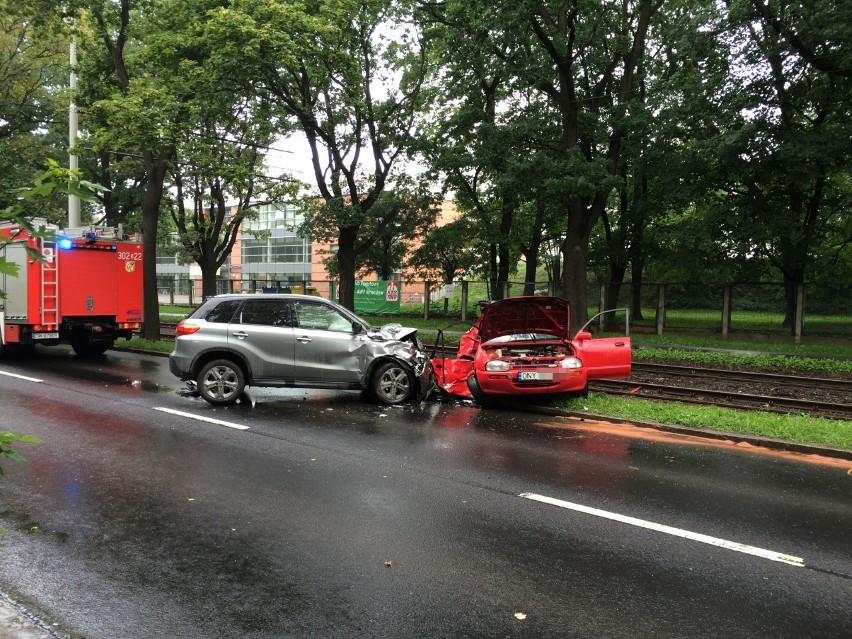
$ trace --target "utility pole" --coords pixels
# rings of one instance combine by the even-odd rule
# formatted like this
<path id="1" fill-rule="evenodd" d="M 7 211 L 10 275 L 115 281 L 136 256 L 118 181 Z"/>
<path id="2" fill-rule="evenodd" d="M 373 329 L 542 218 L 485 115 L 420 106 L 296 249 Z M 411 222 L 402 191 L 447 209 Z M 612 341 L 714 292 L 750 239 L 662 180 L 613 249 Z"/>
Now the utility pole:
<path id="1" fill-rule="evenodd" d="M 69 169 L 74 173 L 78 168 L 78 157 L 76 151 L 76 147 L 78 128 L 78 117 L 76 105 L 74 101 L 74 94 L 77 84 L 76 63 L 77 65 L 76 44 L 73 21 L 71 31 L 70 54 L 70 81 L 71 99 L 69 105 Z M 68 227 L 81 227 L 80 201 L 79 196 L 68 193 Z"/>

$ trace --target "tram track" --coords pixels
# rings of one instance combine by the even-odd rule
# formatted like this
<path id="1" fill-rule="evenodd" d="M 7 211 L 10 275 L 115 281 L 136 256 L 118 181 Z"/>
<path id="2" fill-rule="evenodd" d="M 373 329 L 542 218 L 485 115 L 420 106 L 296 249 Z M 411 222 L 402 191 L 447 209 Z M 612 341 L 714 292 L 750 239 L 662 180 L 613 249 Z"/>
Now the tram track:
<path id="1" fill-rule="evenodd" d="M 743 410 L 754 410 L 784 414 L 796 414 L 840 420 L 852 420 L 852 404 L 768 395 L 762 395 L 723 390 L 715 390 L 705 388 L 663 385 L 629 380 L 598 380 L 589 384 L 590 390 L 615 395 L 623 395 L 653 400 L 715 406 Z"/>
<path id="2" fill-rule="evenodd" d="M 589 385 L 592 389 L 612 394 L 627 395 L 662 401 L 672 401 L 787 414 L 801 414 L 846 420 L 852 419 L 852 379 L 822 378 L 757 370 L 733 370 L 661 363 L 634 362 L 629 380 L 602 380 Z"/>

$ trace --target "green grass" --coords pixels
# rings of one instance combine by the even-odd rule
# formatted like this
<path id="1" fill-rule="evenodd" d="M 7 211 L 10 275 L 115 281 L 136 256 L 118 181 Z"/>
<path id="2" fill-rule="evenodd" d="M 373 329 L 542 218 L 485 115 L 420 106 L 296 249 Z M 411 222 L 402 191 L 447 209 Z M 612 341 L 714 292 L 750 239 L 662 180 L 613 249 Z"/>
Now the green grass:
<path id="1" fill-rule="evenodd" d="M 781 415 L 757 411 L 741 411 L 718 407 L 697 406 L 674 403 L 662 403 L 643 399 L 591 394 L 586 398 L 562 398 L 550 400 L 548 405 L 591 415 L 602 415 L 634 421 L 648 422 L 711 430 L 734 434 L 754 435 L 800 443 L 848 450 L 852 450 L 852 422 L 831 420 L 803 415 Z"/>
<path id="2" fill-rule="evenodd" d="M 786 440 L 798 443 L 852 450 L 852 421 L 838 421 L 799 415 L 783 415 L 754 411 L 746 411 L 592 394 L 588 398 L 578 399 L 560 397 L 541 400 L 547 405 L 573 411 L 643 422 L 649 422 Z M 715 364 L 734 369 L 740 366 L 768 367 L 793 374 L 806 371 L 817 376 L 830 373 L 852 374 L 852 342 L 837 339 L 835 343 L 808 342 L 796 345 L 790 338 L 780 335 L 769 340 L 737 339 L 724 340 L 714 335 L 655 335 L 633 334 L 632 341 L 642 346 L 634 348 L 633 355 L 636 361 L 673 360 L 696 364 Z M 385 316 L 363 315 L 364 319 L 376 325 L 395 322 L 419 328 L 425 341 L 434 340 L 439 328 L 447 331 L 446 339 L 451 343 L 471 324 L 447 317 Z M 128 341 L 119 341 L 116 346 L 138 350 L 168 353 L 173 349 L 173 342 L 161 341 L 153 342 L 135 338 Z M 185 307 L 161 307 L 164 321 L 181 318 L 191 310 Z M 720 349 L 721 352 L 690 350 L 698 348 Z"/>

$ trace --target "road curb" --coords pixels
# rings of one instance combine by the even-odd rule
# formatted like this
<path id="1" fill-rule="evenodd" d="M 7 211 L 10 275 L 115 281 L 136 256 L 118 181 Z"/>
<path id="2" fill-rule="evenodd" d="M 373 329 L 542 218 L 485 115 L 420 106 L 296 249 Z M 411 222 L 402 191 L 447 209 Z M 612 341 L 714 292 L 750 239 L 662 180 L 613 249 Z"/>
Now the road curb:
<path id="1" fill-rule="evenodd" d="M 21 606 L 0 591 L 0 639 L 59 639 L 59 636 L 45 626 Z"/>
<path id="2" fill-rule="evenodd" d="M 502 404 L 508 407 L 547 415 L 598 421 L 620 424 L 678 434 L 688 435 L 720 441 L 731 441 L 735 443 L 746 443 L 752 446 L 803 454 L 824 456 L 852 461 L 852 451 L 827 447 L 823 447 L 784 440 L 708 429 L 631 420 L 609 416 L 561 409 L 508 402 Z"/>

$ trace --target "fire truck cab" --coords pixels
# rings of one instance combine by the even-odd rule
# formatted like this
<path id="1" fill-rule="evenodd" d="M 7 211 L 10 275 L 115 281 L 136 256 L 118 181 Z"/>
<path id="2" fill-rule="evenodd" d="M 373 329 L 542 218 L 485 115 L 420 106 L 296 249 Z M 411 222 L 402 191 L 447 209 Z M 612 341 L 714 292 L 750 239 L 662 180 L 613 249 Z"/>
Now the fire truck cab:
<path id="1" fill-rule="evenodd" d="M 142 242 L 124 240 L 120 228 L 90 226 L 64 229 L 36 222 L 35 227 L 43 226 L 55 237 L 49 240 L 30 235 L 26 228 L 16 223 L 0 222 L 0 257 L 17 266 L 17 275 L 0 274 L 0 290 L 5 291 L 5 299 L 0 298 L 0 350 L 31 351 L 35 344 L 53 345 L 68 342 L 79 356 L 103 354 L 119 337 L 130 338 L 134 330 L 141 329 L 143 295 Z M 43 261 L 33 258 L 32 251 L 42 254 Z"/>

